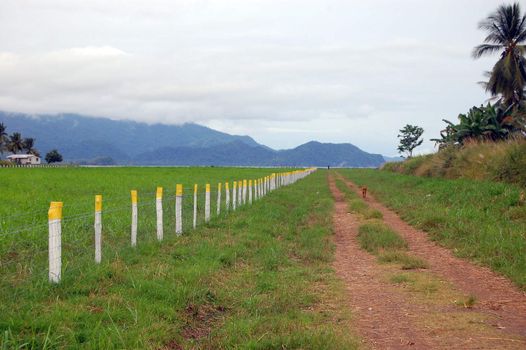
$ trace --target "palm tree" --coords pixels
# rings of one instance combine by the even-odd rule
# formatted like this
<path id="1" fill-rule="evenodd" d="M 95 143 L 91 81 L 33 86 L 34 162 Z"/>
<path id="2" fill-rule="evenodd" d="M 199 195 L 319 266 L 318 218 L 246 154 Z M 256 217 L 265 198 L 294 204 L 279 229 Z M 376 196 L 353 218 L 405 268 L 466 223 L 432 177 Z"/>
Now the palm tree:
<path id="1" fill-rule="evenodd" d="M 34 138 L 25 138 L 23 141 L 23 150 L 28 154 L 32 154 L 38 156 L 39 156 L 39 152 L 38 151 L 34 146 L 35 141 Z"/>
<path id="2" fill-rule="evenodd" d="M 4 154 L 3 153 L 6 149 L 7 139 L 6 126 L 2 123 L 0 123 L 0 154 Z"/>
<path id="3" fill-rule="evenodd" d="M 18 152 L 24 149 L 24 143 L 21 134 L 17 132 L 16 132 L 9 136 L 9 140 L 7 146 L 8 151 L 9 151 L 16 154 Z"/>
<path id="4" fill-rule="evenodd" d="M 497 52 L 501 52 L 500 58 L 493 68 L 489 77 L 489 81 L 485 84 L 486 90 L 494 96 L 500 96 L 506 105 L 515 105 L 519 104 L 523 101 L 524 97 L 523 91 L 526 86 L 526 59 L 523 57 L 526 52 L 526 15 L 522 15 L 520 7 L 517 2 L 512 5 L 501 5 L 495 12 L 491 14 L 484 20 L 479 23 L 479 28 L 485 30 L 488 34 L 484 40 L 484 44 L 475 47 L 472 54 L 475 59 Z"/>

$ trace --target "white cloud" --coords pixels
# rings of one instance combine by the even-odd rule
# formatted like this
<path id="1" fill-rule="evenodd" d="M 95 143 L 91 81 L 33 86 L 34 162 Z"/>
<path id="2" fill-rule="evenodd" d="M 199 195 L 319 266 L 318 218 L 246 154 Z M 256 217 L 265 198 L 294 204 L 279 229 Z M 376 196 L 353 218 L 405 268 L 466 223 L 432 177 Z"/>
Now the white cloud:
<path id="1" fill-rule="evenodd" d="M 154 0 L 150 1 L 128 0 L 3 0 L 0 4 L 0 71 L 0 109 L 36 113 L 72 112 L 152 122 L 179 123 L 193 121 L 229 132 L 246 133 L 275 148 L 291 147 L 312 139 L 330 142 L 352 142 L 370 151 L 394 154 L 398 129 L 406 123 L 423 125 L 428 139 L 438 134 L 444 117 L 451 118 L 484 100 L 484 93 L 475 83 L 492 63 L 491 59 L 473 61 L 469 56 L 471 48 L 482 40 L 483 34 L 477 31 L 475 24 L 497 5 L 494 1 L 415 1 L 271 0 Z M 426 141 L 425 147 L 432 150 L 432 143 Z"/>

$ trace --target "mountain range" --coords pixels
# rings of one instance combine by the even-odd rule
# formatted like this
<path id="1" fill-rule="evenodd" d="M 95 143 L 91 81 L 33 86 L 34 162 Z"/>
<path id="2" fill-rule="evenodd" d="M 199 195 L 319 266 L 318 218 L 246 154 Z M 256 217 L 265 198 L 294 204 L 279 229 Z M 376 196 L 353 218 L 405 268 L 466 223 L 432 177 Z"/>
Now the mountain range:
<path id="1" fill-rule="evenodd" d="M 0 121 L 6 125 L 8 133 L 19 132 L 25 137 L 33 137 L 36 141 L 35 145 L 42 155 L 53 149 L 58 149 L 66 161 L 84 164 L 161 165 L 268 166 L 306 166 L 377 167 L 386 161 L 382 155 L 368 153 L 349 143 L 335 144 L 312 141 L 292 149 L 284 150 L 274 150 L 258 143 L 249 136 L 232 135 L 191 123 L 180 125 L 149 124 L 126 120 L 114 120 L 106 118 L 84 116 L 75 114 L 43 115 L 33 115 L 0 111 Z"/>

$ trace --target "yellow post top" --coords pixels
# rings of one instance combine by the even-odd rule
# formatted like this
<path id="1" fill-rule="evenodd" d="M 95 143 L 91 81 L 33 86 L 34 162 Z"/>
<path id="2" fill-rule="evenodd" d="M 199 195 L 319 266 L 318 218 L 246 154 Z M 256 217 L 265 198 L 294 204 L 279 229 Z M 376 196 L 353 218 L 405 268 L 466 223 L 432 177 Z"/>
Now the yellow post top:
<path id="1" fill-rule="evenodd" d="M 253 182 L 251 178 L 249 181 L 249 186 L 251 187 Z"/>
<path id="2" fill-rule="evenodd" d="M 246 187 L 247 185 L 247 180 L 243 180 L 243 186 Z"/>
<path id="3" fill-rule="evenodd" d="M 229 190 L 229 184 L 227 181 L 225 184 L 225 189 L 228 190 Z"/>
<path id="4" fill-rule="evenodd" d="M 176 196 L 182 196 L 183 192 L 183 189 L 182 184 L 177 184 L 176 187 Z"/>
<path id="5" fill-rule="evenodd" d="M 194 184 L 194 194 L 196 194 L 198 190 L 198 185 L 196 184 Z"/>
<path id="6" fill-rule="evenodd" d="M 96 195 L 95 198 L 95 211 L 97 212 L 101 212 L 102 210 L 102 195 Z"/>
<path id="7" fill-rule="evenodd" d="M 163 192 L 163 188 L 161 187 L 157 187 L 156 192 L 156 198 L 158 199 L 162 199 Z"/>
<path id="8" fill-rule="evenodd" d="M 220 192 L 222 185 L 221 183 L 218 183 L 218 189 Z"/>
<path id="9" fill-rule="evenodd" d="M 48 213 L 48 219 L 51 220 L 58 220 L 62 219 L 62 214 L 63 202 L 52 202 L 51 201 L 50 206 Z"/>
<path id="10" fill-rule="evenodd" d="M 210 191 L 210 184 L 206 184 L 206 185 L 205 189 L 208 194 Z"/>
<path id="11" fill-rule="evenodd" d="M 233 181 L 233 187 L 236 188 L 237 186 L 237 182 L 235 181 Z"/>
<path id="12" fill-rule="evenodd" d="M 131 190 L 131 198 L 132 204 L 137 204 L 137 191 L 135 190 Z"/>

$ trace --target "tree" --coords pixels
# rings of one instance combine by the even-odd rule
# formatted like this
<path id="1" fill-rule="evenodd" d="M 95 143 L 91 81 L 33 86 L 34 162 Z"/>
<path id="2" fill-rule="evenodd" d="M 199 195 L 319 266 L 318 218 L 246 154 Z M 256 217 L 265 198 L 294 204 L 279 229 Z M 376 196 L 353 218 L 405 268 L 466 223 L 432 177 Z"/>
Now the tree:
<path id="1" fill-rule="evenodd" d="M 411 158 L 414 149 L 419 146 L 423 143 L 423 139 L 420 139 L 424 131 L 424 129 L 420 127 L 407 124 L 404 128 L 400 129 L 400 133 L 397 138 L 400 138 L 400 144 L 398 148 L 399 153 L 407 153 L 409 158 Z"/>
<path id="2" fill-rule="evenodd" d="M 499 102 L 493 105 L 489 103 L 485 106 L 476 107 L 472 107 L 467 114 L 459 114 L 458 119 L 458 125 L 445 119 L 442 120 L 447 124 L 446 128 L 440 132 L 441 139 L 430 139 L 439 145 L 439 149 L 452 145 L 463 145 L 466 141 L 473 140 L 477 140 L 481 141 L 490 140 L 494 141 L 508 138 L 510 135 L 517 134 L 521 129 L 515 125 L 515 120 L 512 116 L 513 105 L 506 108 Z"/>
<path id="3" fill-rule="evenodd" d="M 39 152 L 38 151 L 34 146 L 35 141 L 34 138 L 25 138 L 23 141 L 23 150 L 28 154 L 32 154 L 36 156 L 39 156 Z"/>
<path id="4" fill-rule="evenodd" d="M 55 149 L 52 150 L 46 154 L 45 159 L 48 164 L 50 163 L 61 162 L 62 162 L 63 158 L 61 154 Z"/>
<path id="5" fill-rule="evenodd" d="M 14 132 L 9 138 L 7 146 L 7 150 L 10 152 L 15 153 L 15 154 L 23 150 L 24 146 L 24 143 L 21 134 L 17 132 Z"/>
<path id="6" fill-rule="evenodd" d="M 489 75 L 489 81 L 484 84 L 486 91 L 491 93 L 494 96 L 500 96 L 503 102 L 507 107 L 512 105 L 519 106 L 524 100 L 524 89 L 526 86 L 526 60 L 524 56 L 526 49 L 526 15 L 522 15 L 520 7 L 517 2 L 512 5 L 501 5 L 484 20 L 479 23 L 479 28 L 486 31 L 488 34 L 484 40 L 484 44 L 479 45 L 475 47 L 472 54 L 475 59 L 501 51 L 500 58 L 495 65 Z"/>
<path id="7" fill-rule="evenodd" d="M 4 151 L 7 150 L 8 135 L 6 131 L 7 128 L 6 127 L 3 123 L 0 123 L 0 154 L 3 154 Z"/>

